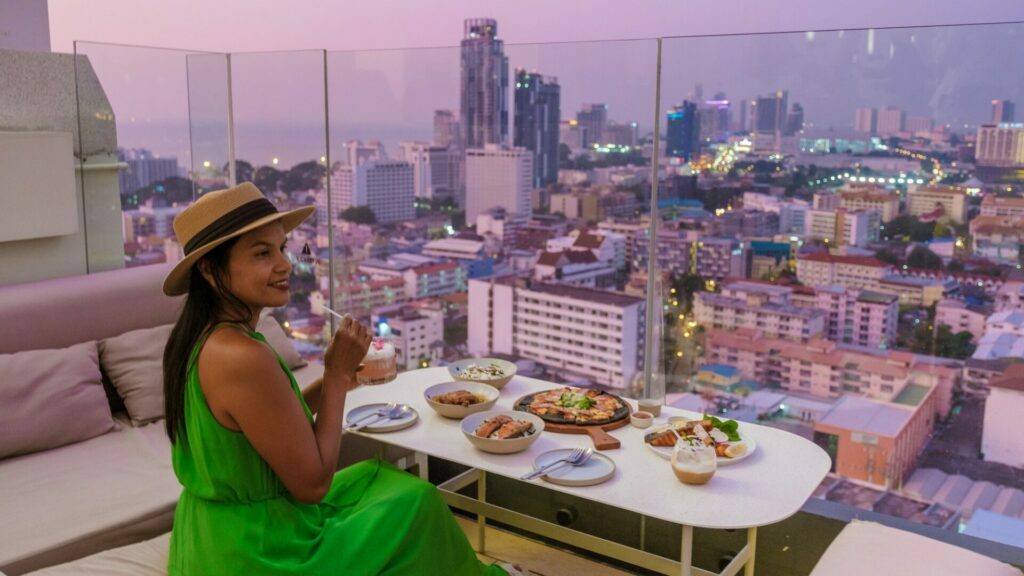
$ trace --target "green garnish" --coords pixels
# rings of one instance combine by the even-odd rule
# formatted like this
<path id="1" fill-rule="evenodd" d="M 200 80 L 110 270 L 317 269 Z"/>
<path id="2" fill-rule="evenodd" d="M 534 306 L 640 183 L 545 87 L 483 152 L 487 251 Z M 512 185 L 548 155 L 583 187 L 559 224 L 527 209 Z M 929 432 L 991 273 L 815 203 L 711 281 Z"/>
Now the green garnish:
<path id="1" fill-rule="evenodd" d="M 573 393 L 563 393 L 557 403 L 558 406 L 583 410 L 587 410 L 597 403 L 591 398 L 583 394 Z"/>
<path id="2" fill-rule="evenodd" d="M 738 422 L 734 420 L 722 420 L 712 415 L 704 414 L 703 419 L 711 421 L 713 426 L 726 434 L 731 442 L 737 442 L 742 440 L 738 432 Z"/>

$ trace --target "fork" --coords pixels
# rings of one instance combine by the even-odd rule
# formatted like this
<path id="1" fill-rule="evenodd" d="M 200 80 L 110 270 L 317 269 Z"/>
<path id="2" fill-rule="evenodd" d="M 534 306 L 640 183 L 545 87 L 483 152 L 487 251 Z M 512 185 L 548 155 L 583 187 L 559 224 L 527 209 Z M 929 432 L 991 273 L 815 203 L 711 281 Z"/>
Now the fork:
<path id="1" fill-rule="evenodd" d="M 593 452 L 592 448 L 578 448 L 570 452 L 566 457 L 559 459 L 521 477 L 522 480 L 530 480 L 546 474 L 566 464 L 577 466 L 583 464 L 589 459 Z"/>

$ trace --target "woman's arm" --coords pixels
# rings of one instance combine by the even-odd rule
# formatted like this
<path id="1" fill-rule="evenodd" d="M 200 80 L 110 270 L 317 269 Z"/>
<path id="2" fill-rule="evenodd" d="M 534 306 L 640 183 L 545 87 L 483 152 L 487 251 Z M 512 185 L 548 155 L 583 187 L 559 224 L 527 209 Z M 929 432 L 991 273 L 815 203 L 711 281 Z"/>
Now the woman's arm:
<path id="1" fill-rule="evenodd" d="M 302 391 L 303 398 L 309 409 L 313 414 L 317 414 L 319 410 L 323 379 L 321 376 L 304 389 Z"/>
<path id="2" fill-rule="evenodd" d="M 356 386 L 355 370 L 364 355 L 370 340 L 367 328 L 351 323 L 338 331 L 325 356 L 327 366 L 320 387 L 318 417 L 311 427 L 285 374 L 265 346 L 236 330 L 221 330 L 209 338 L 199 357 L 200 382 L 214 416 L 225 427 L 241 431 L 281 479 L 285 486 L 296 499 L 308 503 L 320 502 L 329 488 L 336 468 L 341 439 L 341 426 L 347 392 Z"/>

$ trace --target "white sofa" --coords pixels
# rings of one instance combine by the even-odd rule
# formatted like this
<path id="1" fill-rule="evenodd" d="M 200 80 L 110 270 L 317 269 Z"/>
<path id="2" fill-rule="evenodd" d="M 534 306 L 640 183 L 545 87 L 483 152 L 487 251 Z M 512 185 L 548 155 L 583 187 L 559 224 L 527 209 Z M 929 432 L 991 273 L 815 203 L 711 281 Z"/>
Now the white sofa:
<path id="1" fill-rule="evenodd" d="M 1021 571 L 1011 566 L 977 553 L 923 536 L 872 522 L 852 520 L 840 533 L 816 564 L 811 576 L 930 576 L 947 575 L 980 576 L 1021 576 Z"/>
<path id="2" fill-rule="evenodd" d="M 85 440 L 0 460 L 0 572 L 13 576 L 168 533 L 172 525 L 173 513 L 181 488 L 172 472 L 169 446 L 161 420 L 144 425 L 133 425 L 127 414 L 115 409 L 110 431 Z M 181 300 L 164 297 L 159 286 L 169 267 L 160 265 L 26 284 L 0 287 L 0 358 L 13 358 L 27 351 L 46 351 L 43 356 L 72 345 L 111 338 L 130 331 L 173 323 Z M 322 373 L 322 366 L 311 365 L 294 371 L 300 386 L 306 386 Z M 15 405 L 1 407 L 0 427 L 10 422 L 10 416 L 30 409 L 31 403 L 8 402 Z M 374 453 L 372 448 L 347 441 L 348 461 Z M 0 375 L 0 394 L 9 393 L 17 375 Z M 64 418 L 59 421 L 40 423 L 45 430 L 66 425 L 77 418 Z M 8 430 L 0 430 L 0 440 L 20 431 Z M 121 398 L 112 397 L 111 404 L 119 406 Z M 113 573 L 103 569 L 94 573 Z"/>

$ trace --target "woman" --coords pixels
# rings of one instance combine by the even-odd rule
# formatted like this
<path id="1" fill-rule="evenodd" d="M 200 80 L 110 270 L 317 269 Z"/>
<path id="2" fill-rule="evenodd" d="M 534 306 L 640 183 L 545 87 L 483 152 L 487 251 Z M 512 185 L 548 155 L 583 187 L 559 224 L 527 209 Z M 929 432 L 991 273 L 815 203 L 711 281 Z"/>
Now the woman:
<path id="1" fill-rule="evenodd" d="M 163 356 L 167 432 L 171 440 L 174 471 L 184 488 L 176 509 L 168 569 L 170 574 L 327 574 L 338 575 L 403 574 L 506 574 L 500 567 L 481 565 L 434 486 L 380 461 L 366 461 L 336 472 L 347 393 L 357 386 L 355 374 L 372 338 L 366 327 L 346 317 L 324 354 L 325 375 L 303 394 L 291 373 L 255 328 L 261 309 L 288 304 L 291 264 L 285 252 L 286 235 L 313 212 L 312 206 L 279 213 L 254 185 L 247 183 L 227 190 L 208 193 L 174 219 L 174 230 L 186 254 L 166 278 L 163 289 L 167 295 L 188 294 Z"/>

